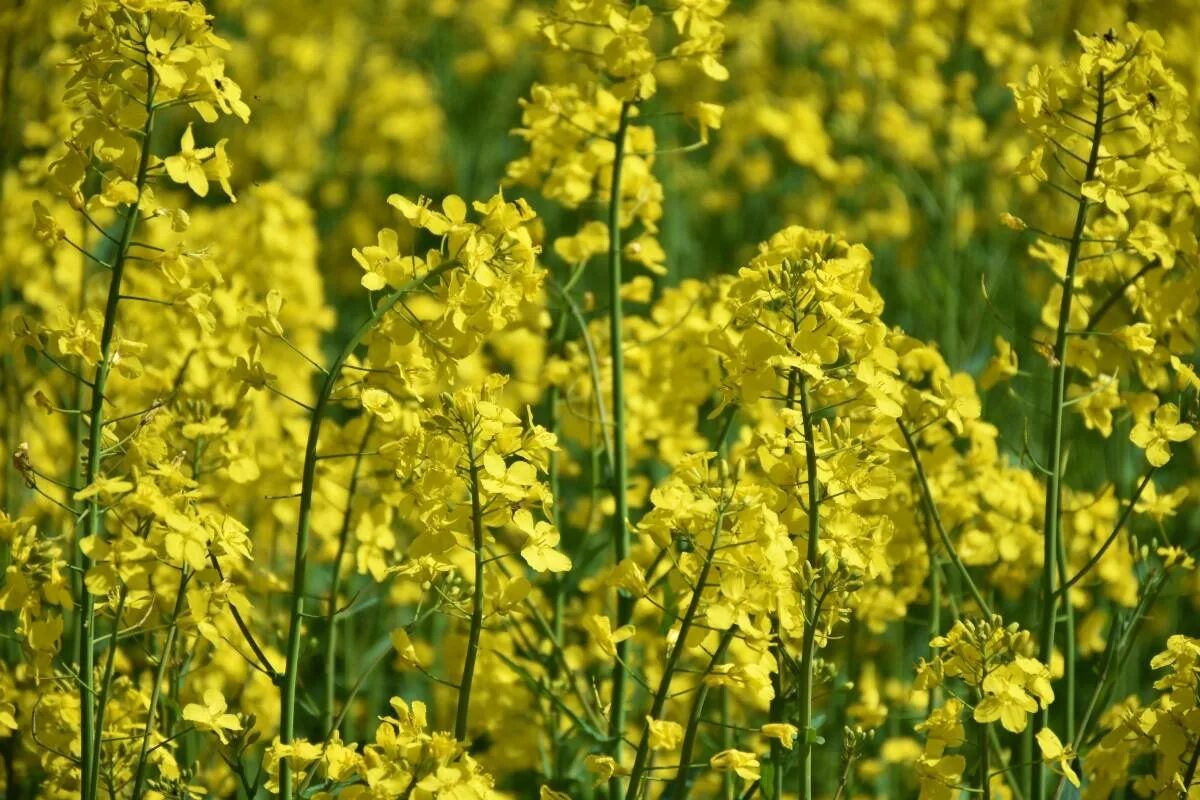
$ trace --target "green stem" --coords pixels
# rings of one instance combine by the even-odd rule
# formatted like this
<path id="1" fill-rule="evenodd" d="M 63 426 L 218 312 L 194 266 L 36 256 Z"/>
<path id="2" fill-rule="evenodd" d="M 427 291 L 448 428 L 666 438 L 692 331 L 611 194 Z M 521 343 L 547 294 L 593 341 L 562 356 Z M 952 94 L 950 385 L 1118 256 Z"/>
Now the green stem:
<path id="1" fill-rule="evenodd" d="M 95 768 L 91 771 L 91 785 L 87 787 L 88 796 L 96 796 L 98 786 L 99 766 L 101 762 L 104 720 L 108 698 L 112 683 L 116 652 L 119 645 L 117 637 L 128 593 L 128 589 L 122 589 L 119 594 L 118 604 L 115 611 L 104 671 L 97 704 L 96 719 L 96 733 L 94 744 L 93 764 Z"/>
<path id="2" fill-rule="evenodd" d="M 100 356 L 92 383 L 85 486 L 94 484 L 100 475 L 104 420 L 105 391 L 111 367 L 112 346 L 125 266 L 140 207 L 140 201 L 146 185 L 155 115 L 153 105 L 156 83 L 152 68 L 147 64 L 146 118 L 144 123 L 136 178 L 137 198 L 126 207 L 119 241 L 114 258 L 100 337 Z M 80 629 L 77 671 L 80 679 L 81 727 L 81 777 L 84 800 L 95 800 L 98 775 L 96 716 L 94 685 L 95 657 L 95 621 L 94 598 L 84 585 L 81 592 Z M 98 537 L 104 534 L 104 509 L 97 494 L 88 499 L 86 510 L 88 535 Z M 84 574 L 91 567 L 91 559 L 81 552 L 76 557 Z"/>
<path id="3" fill-rule="evenodd" d="M 1066 355 L 1076 271 L 1090 204 L 1087 198 L 1081 196 L 1077 205 L 1076 218 L 1068 252 L 1053 353 L 1053 370 L 1047 433 L 1047 457 L 1045 467 L 1049 471 L 1044 519 L 1044 554 L 1042 589 L 1042 615 L 1039 633 L 1039 660 L 1046 664 L 1050 663 L 1054 647 L 1057 610 L 1056 578 L 1056 562 L 1061 526 L 1063 425 L 1067 370 Z M 1105 75 L 1101 70 L 1097 85 L 1097 108 L 1093 128 L 1091 145 L 1083 179 L 1084 183 L 1093 180 L 1099 158 L 1106 104 L 1105 95 Z M 1039 759 L 1033 765 L 1033 800 L 1045 797 L 1045 769 Z M 1048 727 L 1050 714 L 1048 706 L 1035 721 L 1035 734 Z"/>
<path id="4" fill-rule="evenodd" d="M 146 721 L 136 768 L 131 799 L 141 800 L 143 794 L 150 743 L 154 728 L 156 714 L 161 694 L 161 689 L 174 644 L 178 628 L 176 622 L 182 612 L 186 597 L 186 587 L 190 576 L 185 567 L 182 572 L 175 603 L 167 633 L 167 637 L 161 652 L 155 674 Z"/>
<path id="5" fill-rule="evenodd" d="M 990 754 L 988 738 L 988 724 L 979 722 L 977 746 L 979 751 L 979 790 L 982 800 L 991 800 L 990 761 Z"/>
<path id="6" fill-rule="evenodd" d="M 1073 741 L 1075 730 L 1077 682 L 1076 679 L 1076 633 L 1074 609 L 1069 597 L 1063 594 L 1062 599 L 1064 610 L 1064 674 L 1066 702 L 1066 721 L 1065 732 L 1068 739 Z M 1058 571 L 1058 581 L 1061 586 L 1067 581 L 1067 562 L 1065 537 L 1059 536 L 1058 541 L 1056 562 Z"/>
<path id="7" fill-rule="evenodd" d="M 710 687 L 702 679 L 702 683 L 693 702 L 681 747 L 678 768 L 673 782 L 664 795 L 664 800 L 684 800 L 687 794 L 689 781 L 691 759 L 699 729 L 699 725 Z M 723 632 L 707 668 L 704 672 L 704 676 L 710 675 L 723 658 L 736 633 L 736 626 L 732 626 Z"/>
<path id="8" fill-rule="evenodd" d="M 729 687 L 721 688 L 721 750 L 728 750 L 734 748 L 734 730 L 730 723 L 732 700 Z M 722 793 L 723 800 L 736 800 L 736 790 L 733 771 L 724 771 L 722 775 Z M 674 800 L 686 800 L 683 798 L 678 798 Z"/>
<path id="9" fill-rule="evenodd" d="M 332 730 L 336 697 L 336 680 L 337 614 L 341 582 L 341 565 L 347 548 L 354 498 L 357 489 L 364 453 L 374 427 L 374 416 L 367 423 L 353 465 L 347 492 L 347 498 L 340 529 L 337 552 L 333 563 L 331 584 L 326 617 L 324 721 L 323 729 Z"/>
<path id="10" fill-rule="evenodd" d="M 1112 531 L 1101 546 L 1083 567 L 1072 577 L 1068 580 L 1064 580 L 1057 591 L 1060 596 L 1065 594 L 1073 586 L 1085 577 L 1098 563 L 1120 534 L 1133 512 L 1134 507 L 1155 473 L 1157 467 L 1151 467 L 1141 481 L 1117 521 Z"/>
<path id="11" fill-rule="evenodd" d="M 334 387 L 344 365 L 362 341 L 403 296 L 454 266 L 457 261 L 446 261 L 422 277 L 413 279 L 386 296 L 346 342 L 327 370 L 312 412 L 303 465 L 291 592 L 289 602 L 289 629 L 287 641 L 286 664 L 281 695 L 280 742 L 285 745 L 294 741 L 296 697 L 300 662 L 301 629 L 303 624 L 303 599 L 306 592 L 308 550 L 320 430 Z M 284 758 L 281 762 L 279 776 L 280 796 L 285 800 L 293 800 L 293 775 L 288 761 Z"/>
<path id="12" fill-rule="evenodd" d="M 468 732 L 469 708 L 482 628 L 484 605 L 484 528 L 478 469 L 474 440 L 475 431 L 473 425 L 465 431 L 467 438 L 472 515 L 472 529 L 474 553 L 474 576 L 473 601 L 466 652 L 460 684 L 455 725 L 455 739 L 465 741 Z"/>
<path id="13" fill-rule="evenodd" d="M 1021 784 L 1021 794 L 1022 798 L 1032 797 L 1033 779 L 1032 764 L 1034 757 L 1033 726 L 1027 725 L 1020 735 L 1019 744 L 1019 760 L 1020 766 L 1019 777 Z"/>
<path id="14" fill-rule="evenodd" d="M 648 715 L 650 719 L 660 720 L 674 675 L 698 611 L 712 564 L 716 556 L 719 538 L 724 523 L 726 508 L 723 502 L 718 509 L 711 543 L 698 576 L 687 608 L 681 620 L 678 633 L 667 657 L 662 676 L 654 695 Z M 644 724 L 631 772 L 625 800 L 636 800 L 640 793 L 642 778 L 646 770 L 649 753 L 649 724 Z"/>
<path id="15" fill-rule="evenodd" d="M 612 532 L 615 562 L 619 564 L 629 556 L 630 542 L 628 527 L 626 424 L 624 390 L 623 327 L 620 208 L 622 189 L 622 166 L 632 105 L 627 101 L 622 104 L 614 143 L 615 149 L 612 167 L 608 219 L 610 241 L 608 255 L 610 306 L 610 344 L 612 377 L 611 381 L 613 413 L 613 460 L 612 491 L 615 503 Z M 629 655 L 629 640 L 617 643 L 617 654 L 612 673 L 610 731 L 614 758 L 620 761 L 626 719 L 625 698 L 627 680 L 626 661 Z M 618 628 L 631 622 L 635 599 L 618 589 L 616 623 Z M 615 798 L 621 795 L 621 778 L 614 776 L 609 783 L 610 798 Z"/>
<path id="16" fill-rule="evenodd" d="M 1149 617 L 1148 612 L 1154 605 L 1165 583 L 1161 577 L 1153 580 L 1130 615 L 1126 628 L 1121 634 L 1110 652 L 1084 714 L 1072 743 L 1078 753 L 1100 717 L 1098 711 L 1107 704 L 1109 696 L 1118 679 L 1122 675 L 1124 667 L 1136 641 L 1139 631 Z"/>
<path id="17" fill-rule="evenodd" d="M 921 529 L 928 553 L 928 557 L 930 604 L 930 616 L 929 637 L 930 641 L 941 634 L 941 566 L 938 560 L 936 550 L 929 530 L 930 526 L 929 513 L 924 511 Z M 927 716 L 931 715 L 936 707 L 941 705 L 941 686 L 936 686 L 930 689 L 927 707 Z"/>
<path id="18" fill-rule="evenodd" d="M 946 531 L 932 496 L 931 489 L 919 455 L 915 441 L 911 434 L 901 420 L 896 420 L 905 441 L 921 487 L 923 500 L 929 517 L 933 522 L 943 545 L 982 613 L 988 618 L 992 617 L 991 608 L 974 582 L 966 566 L 958 555 Z"/>
<path id="19" fill-rule="evenodd" d="M 784 696 L 784 651 L 778 613 L 771 618 L 772 632 L 772 649 L 776 664 L 772 679 L 773 696 L 770 704 L 769 719 L 773 724 L 785 721 L 785 712 L 786 700 Z M 781 740 L 772 737 L 770 745 L 770 758 L 774 768 L 771 773 L 772 785 L 771 797 L 775 800 L 782 800 L 784 787 L 784 750 Z"/>
<path id="20" fill-rule="evenodd" d="M 0 68 L 0 204 L 5 200 L 5 188 L 7 175 L 17 149 L 12 143 L 14 124 L 12 89 L 17 47 L 23 35 L 15 27 L 5 41 L 3 64 Z M 15 360 L 12 352 L 5 352 L 0 358 L 0 371 L 4 376 L 5 400 L 5 445 L 8 453 L 14 452 L 20 440 L 20 391 L 17 379 Z M 5 458 L 3 480 L 0 484 L 0 507 L 12 514 L 16 513 L 19 478 L 11 462 Z M 7 271 L 0 285 L 0 314 L 6 312 L 12 304 L 14 292 L 10 276 Z M 14 7 L 19 8 L 23 3 L 18 0 Z"/>
<path id="21" fill-rule="evenodd" d="M 811 586 L 806 588 L 805 603 L 805 620 L 800 663 L 799 686 L 799 731 L 797 792 L 800 800 L 810 800 L 813 796 L 813 746 L 815 733 L 812 729 L 812 720 L 816 619 L 818 609 L 815 589 Z M 808 536 L 806 560 L 814 568 L 818 565 L 820 525 L 820 489 L 814 429 L 808 386 L 804 374 L 796 372 L 795 376 L 799 391 L 803 431 L 805 442 L 806 476 L 808 499 Z"/>

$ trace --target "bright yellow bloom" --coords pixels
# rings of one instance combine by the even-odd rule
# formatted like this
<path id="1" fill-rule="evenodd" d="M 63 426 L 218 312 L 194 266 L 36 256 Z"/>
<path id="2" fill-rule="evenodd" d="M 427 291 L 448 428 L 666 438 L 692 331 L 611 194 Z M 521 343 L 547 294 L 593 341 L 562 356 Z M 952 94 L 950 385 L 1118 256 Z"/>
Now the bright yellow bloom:
<path id="1" fill-rule="evenodd" d="M 1169 443 L 1187 441 L 1195 435 L 1195 429 L 1191 424 L 1180 422 L 1179 408 L 1171 402 L 1160 406 L 1154 411 L 1152 421 L 1143 420 L 1134 425 L 1130 433 L 1130 442 L 1145 450 L 1147 460 L 1152 466 L 1159 467 L 1164 466 L 1171 458 Z"/>
<path id="2" fill-rule="evenodd" d="M 197 729 L 214 732 L 223 745 L 228 742 L 227 733 L 242 731 L 242 722 L 236 714 L 226 712 L 227 704 L 223 695 L 219 690 L 212 689 L 205 691 L 202 704 L 191 703 L 184 706 L 183 719 L 192 723 Z"/>

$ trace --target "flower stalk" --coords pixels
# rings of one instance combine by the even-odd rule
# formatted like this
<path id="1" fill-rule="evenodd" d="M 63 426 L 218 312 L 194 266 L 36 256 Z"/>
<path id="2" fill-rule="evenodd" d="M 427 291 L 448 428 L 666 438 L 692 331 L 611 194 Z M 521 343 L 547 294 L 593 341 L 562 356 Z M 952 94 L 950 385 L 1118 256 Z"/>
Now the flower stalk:
<path id="1" fill-rule="evenodd" d="M 693 592 L 681 621 L 674 645 L 670 649 L 659 684 L 655 692 L 648 715 L 650 719 L 660 720 L 670 689 L 671 683 L 686 645 L 687 639 L 697 615 L 713 562 L 716 556 L 721 530 L 725 521 L 726 506 L 724 502 L 718 507 L 711 543 L 693 588 Z M 625 800 L 636 800 L 640 794 L 642 780 L 648 766 L 650 741 L 650 727 L 648 723 L 643 726 L 642 734 L 637 748 Z"/>
<path id="2" fill-rule="evenodd" d="M 1065 405 L 1067 365 L 1067 346 L 1076 274 L 1091 201 L 1081 194 L 1078 199 L 1074 226 L 1068 250 L 1052 358 L 1052 381 L 1048 405 L 1049 421 L 1046 433 L 1046 468 L 1049 472 L 1045 503 L 1041 621 L 1039 631 L 1039 660 L 1049 664 L 1053 653 L 1058 603 L 1057 583 L 1059 542 L 1062 524 L 1063 425 Z M 1086 162 L 1083 183 L 1093 180 L 1099 161 L 1106 105 L 1105 74 L 1102 70 L 1097 78 L 1096 105 L 1089 154 Z M 1033 790 L 1035 799 L 1046 797 L 1046 771 L 1040 761 L 1033 763 Z M 1035 734 L 1049 726 L 1049 710 L 1045 709 L 1037 719 Z M 1068 631 L 1068 636 L 1075 636 L 1075 631 Z"/>
<path id="3" fill-rule="evenodd" d="M 815 651 L 815 638 L 818 610 L 818 600 L 814 586 L 806 589 L 804 603 L 805 619 L 802 643 L 798 692 L 799 700 L 799 727 L 797 792 L 801 800 L 810 800 L 813 796 L 813 745 L 817 736 L 812 727 L 812 716 Z M 813 419 L 808 385 L 804 375 L 798 371 L 795 375 L 799 396 L 805 445 L 806 478 L 808 501 L 808 537 L 806 557 L 807 563 L 816 568 L 819 556 L 820 516 L 819 512 L 820 489 Z"/>
<path id="4" fill-rule="evenodd" d="M 454 734 L 457 740 L 464 741 L 467 737 L 471 696 L 482 628 L 484 605 L 484 534 L 483 511 L 480 495 L 479 470 L 474 443 L 475 430 L 464 425 L 464 431 L 467 441 L 469 464 L 469 479 L 471 498 L 471 517 L 474 563 L 474 580 L 472 606 L 467 645 L 459 691 Z"/>
<path id="5" fill-rule="evenodd" d="M 613 455 L 612 488 L 615 504 L 612 532 L 615 562 L 619 564 L 629 556 L 630 540 L 628 525 L 626 422 L 624 391 L 623 314 L 621 290 L 622 282 L 620 208 L 622 189 L 622 169 L 628 129 L 633 106 L 630 102 L 623 102 L 621 108 L 617 130 L 615 135 L 608 216 L 609 241 L 608 262 L 610 305 L 610 338 L 613 429 L 612 446 Z M 628 640 L 617 643 L 617 655 L 613 669 L 611 695 L 610 736 L 613 740 L 613 756 L 620 760 L 626 717 L 625 701 L 629 647 Z M 634 601 L 632 597 L 617 589 L 617 627 L 628 625 L 632 617 Z M 621 779 L 614 776 L 610 782 L 610 796 L 614 798 L 621 795 Z"/>
<path id="6" fill-rule="evenodd" d="M 151 154 L 150 150 L 156 114 L 153 102 L 157 80 L 148 62 L 146 66 L 147 88 L 145 112 L 135 184 L 138 196 L 125 208 L 120 234 L 113 261 L 100 338 L 100 357 L 92 380 L 84 484 L 89 487 L 101 477 L 106 387 L 112 365 L 113 342 L 125 268 L 139 212 L 141 199 L 146 186 Z M 77 668 L 80 684 L 81 780 L 83 800 L 95 800 L 99 768 L 99 740 L 102 732 L 97 729 L 98 716 L 95 687 L 95 600 L 84 584 L 80 599 Z M 86 503 L 87 537 L 104 536 L 104 507 L 98 494 L 93 494 Z M 83 574 L 91 567 L 91 559 L 80 550 L 76 558 Z"/>
<path id="7" fill-rule="evenodd" d="M 334 388 L 344 366 L 363 340 L 404 296 L 456 265 L 456 261 L 446 261 L 423 276 L 410 280 L 388 295 L 376 305 L 373 312 L 346 342 L 325 373 L 311 416 L 302 471 L 299 512 L 289 607 L 289 629 L 286 648 L 286 665 L 282 677 L 280 732 L 280 742 L 284 745 L 291 743 L 295 735 L 296 698 L 301 659 L 301 631 L 304 616 L 303 603 L 307 589 L 308 553 L 320 431 Z M 291 800 L 293 796 L 293 773 L 287 758 L 280 762 L 279 787 L 282 800 Z"/>

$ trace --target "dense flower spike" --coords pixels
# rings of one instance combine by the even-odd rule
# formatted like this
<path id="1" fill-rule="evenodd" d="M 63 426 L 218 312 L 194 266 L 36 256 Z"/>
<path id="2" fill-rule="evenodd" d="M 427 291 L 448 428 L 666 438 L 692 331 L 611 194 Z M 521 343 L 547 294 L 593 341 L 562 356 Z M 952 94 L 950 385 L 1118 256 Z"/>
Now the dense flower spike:
<path id="1" fill-rule="evenodd" d="M 1194 609 L 1200 406 L 1200 284 L 1197 8 L 1178 0 L 1073 4 L 779 0 L 347 0 L 77 0 L 10 4 L 0 11 L 0 661 L 0 795 L 16 798 L 196 798 L 655 800 L 728 799 L 1183 797 L 1200 791 Z"/>

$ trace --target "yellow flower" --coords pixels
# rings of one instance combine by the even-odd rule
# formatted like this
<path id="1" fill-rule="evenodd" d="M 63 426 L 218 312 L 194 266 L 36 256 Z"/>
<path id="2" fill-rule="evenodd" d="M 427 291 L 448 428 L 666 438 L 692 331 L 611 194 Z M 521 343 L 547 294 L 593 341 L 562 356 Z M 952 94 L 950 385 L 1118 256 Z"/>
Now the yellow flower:
<path id="1" fill-rule="evenodd" d="M 798 734 L 798 727 L 785 723 L 769 723 L 761 726 L 760 731 L 764 736 L 778 740 L 786 749 L 790 750 L 794 747 L 794 742 Z"/>
<path id="2" fill-rule="evenodd" d="M 226 733 L 242 731 L 242 722 L 236 714 L 226 713 L 227 703 L 220 690 L 210 689 L 203 694 L 203 704 L 190 703 L 183 708 L 183 719 L 192 723 L 197 729 L 214 732 L 222 744 L 228 743 Z"/>
<path id="3" fill-rule="evenodd" d="M 416 649 L 407 632 L 404 628 L 397 628 L 391 632 L 390 638 L 393 649 L 397 652 L 401 664 L 407 666 L 419 667 L 420 665 Z"/>
<path id="4" fill-rule="evenodd" d="M 745 780 L 751 781 L 760 779 L 760 762 L 755 754 L 734 749 L 727 749 L 712 756 L 709 763 L 712 768 L 720 772 L 732 771 Z"/>
<path id="5" fill-rule="evenodd" d="M 1192 425 L 1180 422 L 1179 408 L 1174 404 L 1168 403 L 1156 409 L 1151 423 L 1144 420 L 1135 424 L 1130 434 L 1130 442 L 1145 450 L 1147 460 L 1152 466 L 1161 467 L 1168 463 L 1171 457 L 1169 446 L 1171 442 L 1183 442 L 1195 436 L 1195 429 Z"/>
<path id="6" fill-rule="evenodd" d="M 1000 221 L 1002 225 L 1016 231 L 1022 231 L 1027 229 L 1028 225 L 1021 219 L 1008 212 L 1002 212 L 1000 215 Z"/>
<path id="7" fill-rule="evenodd" d="M 214 153 L 213 147 L 196 148 L 192 125 L 189 124 L 181 139 L 181 148 L 179 153 L 164 159 L 164 166 L 171 179 L 177 183 L 187 184 L 199 197 L 206 197 L 209 185 L 203 162 Z"/>
<path id="8" fill-rule="evenodd" d="M 572 562 L 569 557 L 556 549 L 560 539 L 559 533 L 550 523 L 543 521 L 534 522 L 531 512 L 526 509 L 518 509 L 514 515 L 514 522 L 519 530 L 528 538 L 521 551 L 521 555 L 528 565 L 537 572 L 565 572 L 571 569 Z"/>
<path id="9" fill-rule="evenodd" d="M 988 390 L 999 384 L 1007 381 L 1018 373 L 1018 362 L 1016 353 L 1008 342 L 1002 336 L 996 336 L 994 340 L 995 354 L 989 361 L 979 379 L 980 388 Z"/>
<path id="10" fill-rule="evenodd" d="M 117 478 L 101 476 L 93 483 L 75 493 L 74 500 L 84 500 L 94 497 L 98 497 L 101 503 L 111 502 L 114 496 L 126 493 L 134 488 L 134 484 L 129 481 Z"/>
<path id="11" fill-rule="evenodd" d="M 1029 714 L 1036 712 L 1038 704 L 1013 677 L 1006 668 L 989 674 L 984 680 L 983 687 L 986 696 L 976 705 L 973 717 L 977 722 L 986 723 L 1000 720 L 1004 728 L 1011 732 L 1019 732 L 1024 730 L 1027 724 Z"/>
<path id="12" fill-rule="evenodd" d="M 629 638 L 635 633 L 634 625 L 625 625 L 613 632 L 609 618 L 601 615 L 590 615 L 583 620 L 583 626 L 591 636 L 592 640 L 600 650 L 610 658 L 616 657 L 616 644 Z"/>
<path id="13" fill-rule="evenodd" d="M 1080 780 L 1072 765 L 1076 757 L 1073 747 L 1069 746 L 1064 747 L 1057 735 L 1050 728 L 1044 728 L 1038 732 L 1036 737 L 1044 759 L 1055 772 L 1063 775 L 1076 787 L 1080 787 Z"/>
<path id="14" fill-rule="evenodd" d="M 958 755 L 944 755 L 939 749 L 932 753 L 926 752 L 916 761 L 916 770 L 920 788 L 920 800 L 950 800 L 958 794 L 958 786 L 966 765 L 965 757 Z"/>
<path id="15" fill-rule="evenodd" d="M 683 734 L 682 726 L 675 722 L 664 720 L 656 720 L 646 716 L 649 735 L 649 742 L 651 750 L 673 750 L 678 748 L 682 742 Z"/>
<path id="16" fill-rule="evenodd" d="M 585 758 L 585 769 L 594 775 L 594 785 L 598 786 L 609 781 L 613 777 L 617 775 L 628 775 L 629 771 L 609 756 L 592 754 Z"/>

